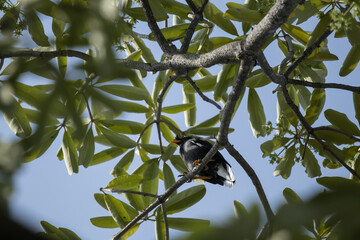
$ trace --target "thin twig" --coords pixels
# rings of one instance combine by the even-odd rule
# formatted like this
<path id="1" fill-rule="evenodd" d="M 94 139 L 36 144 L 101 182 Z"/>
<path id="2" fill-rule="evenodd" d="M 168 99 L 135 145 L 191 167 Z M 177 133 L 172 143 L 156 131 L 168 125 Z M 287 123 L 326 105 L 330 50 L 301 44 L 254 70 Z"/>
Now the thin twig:
<path id="1" fill-rule="evenodd" d="M 188 82 L 199 95 L 204 101 L 214 105 L 216 107 L 220 110 L 221 110 L 221 106 L 216 102 L 214 100 L 210 99 L 205 95 L 203 93 L 198 87 L 194 81 L 188 76 L 185 77 L 185 78 Z"/>
<path id="2" fill-rule="evenodd" d="M 302 161 L 305 157 L 305 155 L 306 151 L 308 142 L 310 138 L 310 134 L 307 134 L 307 137 L 304 144 L 304 150 L 302 154 Z"/>
<path id="3" fill-rule="evenodd" d="M 323 89 L 328 88 L 332 88 L 337 89 L 346 90 L 360 94 L 360 87 L 347 85 L 343 84 L 333 83 L 329 83 L 311 82 L 293 79 L 287 79 L 287 83 L 292 84 L 306 86 L 314 88 L 321 88 Z"/>
<path id="4" fill-rule="evenodd" d="M 113 193 L 117 193 L 134 194 L 141 195 L 145 197 L 149 197 L 158 198 L 159 196 L 154 194 L 143 192 L 134 191 L 130 190 L 113 189 L 111 188 L 100 188 L 100 191 L 107 191 Z"/>
<path id="5" fill-rule="evenodd" d="M 139 136 L 136 142 L 139 143 L 140 140 L 142 136 L 145 132 L 151 125 L 155 123 L 155 120 L 146 125 L 142 131 L 141 131 Z"/>
<path id="6" fill-rule="evenodd" d="M 163 202 L 161 202 L 161 207 L 163 215 L 163 217 L 165 228 L 165 240 L 169 240 L 170 239 L 169 236 L 169 229 L 167 217 L 165 203 Z"/>

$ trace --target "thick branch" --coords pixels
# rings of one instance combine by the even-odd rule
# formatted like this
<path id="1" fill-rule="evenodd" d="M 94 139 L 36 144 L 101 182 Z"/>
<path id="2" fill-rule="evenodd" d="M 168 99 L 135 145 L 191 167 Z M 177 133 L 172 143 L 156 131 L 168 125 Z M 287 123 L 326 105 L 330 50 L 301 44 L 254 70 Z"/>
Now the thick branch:
<path id="1" fill-rule="evenodd" d="M 269 222 L 273 219 L 274 215 L 274 214 L 271 209 L 270 205 L 267 198 L 260 181 L 254 170 L 252 168 L 238 151 L 228 142 L 225 147 L 226 147 L 226 149 L 229 153 L 241 166 L 245 171 L 249 177 L 252 181 L 255 187 L 261 202 L 264 208 Z"/>

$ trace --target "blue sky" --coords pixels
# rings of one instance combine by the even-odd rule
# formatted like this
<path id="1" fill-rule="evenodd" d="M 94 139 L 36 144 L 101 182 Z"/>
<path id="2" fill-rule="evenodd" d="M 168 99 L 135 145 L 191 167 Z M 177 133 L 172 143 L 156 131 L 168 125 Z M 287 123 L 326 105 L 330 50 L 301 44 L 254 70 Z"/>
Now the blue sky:
<path id="1" fill-rule="evenodd" d="M 13 217 L 36 231 L 41 231 L 39 222 L 44 219 L 57 227 L 63 227 L 71 229 L 82 238 L 91 240 L 100 239 L 107 239 L 116 233 L 119 229 L 103 229 L 93 226 L 88 219 L 98 216 L 110 215 L 94 201 L 93 193 L 99 193 L 99 188 L 105 186 L 112 178 L 110 171 L 121 157 L 108 162 L 85 169 L 81 167 L 79 174 L 68 175 L 63 161 L 58 161 L 56 153 L 61 143 L 62 135 L 60 134 L 46 154 L 34 161 L 23 165 L 15 175 L 14 180 L 14 192 L 11 198 L 10 208 Z M 248 120 L 246 93 L 231 126 L 237 130 L 230 135 L 230 141 L 238 150 L 255 170 L 261 181 L 274 211 L 283 203 L 282 191 L 286 187 L 290 187 L 305 199 L 312 195 L 316 191 L 321 189 L 314 179 L 308 178 L 303 167 L 298 164 L 294 166 L 290 178 L 286 180 L 273 176 L 274 166 L 261 157 L 260 145 L 268 138 L 257 139 L 253 137 Z M 233 201 L 237 200 L 248 208 L 259 201 L 255 189 L 247 175 L 241 168 L 226 152 L 222 151 L 224 156 L 232 166 L 237 181 L 233 189 L 205 183 L 207 194 L 198 204 L 174 216 L 209 219 L 212 224 L 223 224 L 228 216 L 233 216 Z M 340 78 L 338 72 L 345 57 L 351 46 L 346 39 L 333 39 L 333 33 L 329 39 L 329 50 L 339 57 L 339 61 L 325 63 L 328 69 L 327 82 L 335 82 L 358 86 L 359 68 L 344 78 Z M 331 108 L 348 114 L 349 118 L 356 123 L 352 101 L 352 94 L 346 91 L 326 90 L 327 99 L 324 110 Z M 276 95 L 272 93 L 276 86 L 272 84 L 260 89 L 258 93 L 263 103 L 267 119 L 275 123 L 276 119 Z M 198 110 L 197 123 L 217 114 L 217 109 L 213 106 L 204 102 L 197 97 Z M 154 222 L 145 222 L 131 239 L 155 239 Z M 182 103 L 182 94 L 179 87 L 173 87 L 167 96 L 163 106 L 167 106 Z M 265 52 L 272 66 L 279 64 L 283 57 L 274 42 Z M 0 114 L 0 140 L 15 139 Z M 332 170 L 321 168 L 323 176 L 340 175 L 346 177 L 350 175 L 342 169 Z M 183 114 L 177 114 L 175 118 L 181 129 L 185 129 Z M 151 73 L 143 82 L 151 89 L 155 78 Z M 147 26 L 141 25 L 136 29 L 137 32 L 148 33 Z M 329 124 L 323 116 L 315 124 L 316 126 Z M 143 121 L 136 114 L 123 116 L 138 121 Z M 184 190 L 197 183 L 186 183 L 178 191 Z M 171 237 L 178 236 L 184 233 L 172 230 Z M 140 162 L 138 155 L 129 172 Z M 315 25 L 309 24 L 303 29 L 311 31 Z M 219 71 L 220 67 L 215 67 L 210 70 L 215 74 Z M 215 30 L 212 36 L 224 33 L 219 30 Z M 159 194 L 164 191 L 163 186 L 159 185 Z M 155 49 L 156 44 L 152 44 L 150 49 Z M 221 3 L 221 9 L 225 9 L 225 4 Z M 237 25 L 240 34 L 241 26 Z M 159 55 L 154 56 L 159 60 Z M 211 98 L 211 93 L 206 94 Z M 320 164 L 322 159 L 318 158 Z"/>

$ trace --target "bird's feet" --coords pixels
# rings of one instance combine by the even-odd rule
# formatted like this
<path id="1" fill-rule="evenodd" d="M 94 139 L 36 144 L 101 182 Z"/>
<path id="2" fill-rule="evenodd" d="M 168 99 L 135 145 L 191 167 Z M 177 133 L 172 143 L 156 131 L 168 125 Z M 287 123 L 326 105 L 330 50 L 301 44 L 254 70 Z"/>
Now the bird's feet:
<path id="1" fill-rule="evenodd" d="M 197 166 L 201 163 L 202 159 L 197 159 L 199 160 L 195 160 L 193 163 L 194 166 Z M 208 170 L 208 166 L 206 164 L 205 166 L 205 170 Z M 210 159 L 209 162 L 216 161 L 214 159 Z"/>
<path id="2" fill-rule="evenodd" d="M 194 177 L 192 178 L 187 181 L 189 183 L 193 181 L 191 180 L 200 179 L 205 180 L 206 179 L 210 179 L 213 177 L 207 176 L 196 176 L 198 177 Z M 183 174 L 178 175 L 178 177 L 182 177 L 186 175 L 187 173 L 188 172 L 184 172 Z"/>

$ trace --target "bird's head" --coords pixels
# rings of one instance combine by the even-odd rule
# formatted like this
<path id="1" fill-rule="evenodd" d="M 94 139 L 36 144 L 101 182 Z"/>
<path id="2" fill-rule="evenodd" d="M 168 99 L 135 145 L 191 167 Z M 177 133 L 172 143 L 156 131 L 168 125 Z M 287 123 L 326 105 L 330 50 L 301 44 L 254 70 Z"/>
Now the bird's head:
<path id="1" fill-rule="evenodd" d="M 188 140 L 192 138 L 193 137 L 181 137 L 177 135 L 175 139 L 171 141 L 171 142 L 176 144 L 180 146 L 182 144 Z"/>

